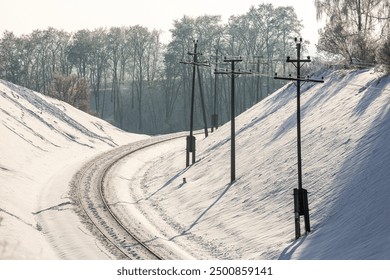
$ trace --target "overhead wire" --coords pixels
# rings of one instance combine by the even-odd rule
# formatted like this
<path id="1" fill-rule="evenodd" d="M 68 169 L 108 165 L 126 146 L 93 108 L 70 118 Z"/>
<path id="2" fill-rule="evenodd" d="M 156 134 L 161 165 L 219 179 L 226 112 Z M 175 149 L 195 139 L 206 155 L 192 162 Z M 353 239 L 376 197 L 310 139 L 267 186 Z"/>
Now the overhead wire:
<path id="1" fill-rule="evenodd" d="M 382 92 L 390 92 L 390 88 L 381 88 L 370 85 L 365 85 L 353 83 L 348 83 L 346 86 L 371 89 L 379 90 Z M 245 77 L 257 77 L 274 78 L 275 75 L 267 73 L 263 73 L 250 70 L 243 70 L 243 74 L 248 74 L 249 71 L 251 72 L 251 75 L 245 75 Z M 239 56 L 243 59 L 242 64 L 246 65 L 249 64 L 257 64 L 266 65 L 268 61 L 271 62 L 286 62 L 282 59 L 274 59 L 268 60 L 261 62 L 257 62 L 253 60 L 251 61 L 246 60 L 247 56 Z M 381 64 L 373 63 L 366 63 L 356 62 L 351 65 L 360 68 L 371 68 L 379 66 L 390 66 L 390 64 L 386 64 L 382 63 Z M 332 67 L 339 70 L 344 69 L 348 69 L 348 65 L 340 64 L 330 65 L 327 67 Z M 211 58 L 209 62 L 211 70 L 213 66 L 220 66 L 225 64 L 228 65 L 228 63 L 222 62 L 216 64 L 215 62 L 210 62 Z M 224 68 L 216 68 L 211 71 L 224 71 L 229 72 L 230 69 Z M 202 56 L 209 57 L 215 57 L 215 55 L 209 54 L 207 53 Z M 219 55 L 219 57 L 224 60 L 225 56 Z M 240 73 L 235 73 L 238 74 Z"/>

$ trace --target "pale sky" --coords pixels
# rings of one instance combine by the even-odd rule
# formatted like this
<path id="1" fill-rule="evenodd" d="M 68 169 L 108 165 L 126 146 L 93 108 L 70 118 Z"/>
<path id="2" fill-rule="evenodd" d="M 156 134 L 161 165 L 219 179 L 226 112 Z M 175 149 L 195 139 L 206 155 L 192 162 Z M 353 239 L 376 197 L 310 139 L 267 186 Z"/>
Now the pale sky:
<path id="1" fill-rule="evenodd" d="M 162 40 L 167 44 L 174 19 L 180 19 L 185 15 L 191 16 L 212 15 L 221 15 L 225 24 L 231 15 L 243 14 L 247 12 L 252 5 L 256 6 L 262 3 L 271 3 L 275 6 L 285 6 L 290 5 L 294 7 L 299 19 L 303 20 L 304 28 L 302 34 L 303 40 L 309 40 L 312 44 L 310 49 L 314 49 L 314 45 L 318 39 L 318 30 L 321 26 L 316 20 L 314 0 L 275 0 L 271 1 L 263 0 L 175 0 L 110 0 L 106 1 L 98 0 L 0 0 L 1 15 L 0 20 L 0 35 L 6 30 L 11 31 L 18 35 L 29 33 L 36 29 L 45 29 L 49 26 L 71 32 L 83 29 L 93 29 L 101 27 L 141 25 L 149 28 L 163 31 Z"/>

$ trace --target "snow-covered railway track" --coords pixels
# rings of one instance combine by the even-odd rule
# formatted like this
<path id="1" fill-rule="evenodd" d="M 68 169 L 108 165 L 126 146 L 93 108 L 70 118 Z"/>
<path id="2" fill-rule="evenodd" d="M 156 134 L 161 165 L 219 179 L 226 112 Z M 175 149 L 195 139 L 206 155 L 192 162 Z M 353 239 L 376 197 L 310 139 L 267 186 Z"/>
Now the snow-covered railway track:
<path id="1" fill-rule="evenodd" d="M 106 200 L 103 189 L 104 181 L 107 172 L 118 162 L 131 154 L 150 147 L 156 145 L 180 138 L 186 136 L 182 133 L 155 137 L 130 144 L 102 154 L 86 164 L 75 176 L 74 183 L 74 190 L 75 198 L 80 207 L 80 212 L 84 222 L 91 225 L 91 230 L 97 234 L 99 239 L 109 247 L 118 258 L 127 259 L 164 259 L 151 249 L 125 225 L 121 221 L 115 214 Z"/>

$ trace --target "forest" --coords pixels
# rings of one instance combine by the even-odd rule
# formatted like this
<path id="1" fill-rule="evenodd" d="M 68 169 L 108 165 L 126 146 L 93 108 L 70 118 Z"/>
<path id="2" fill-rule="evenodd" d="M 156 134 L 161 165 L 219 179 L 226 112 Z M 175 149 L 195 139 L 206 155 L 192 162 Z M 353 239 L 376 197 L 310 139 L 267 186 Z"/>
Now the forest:
<path id="1" fill-rule="evenodd" d="M 294 56 L 295 50 L 294 38 L 299 36 L 303 26 L 292 7 L 276 7 L 271 4 L 260 4 L 244 14 L 231 16 L 227 23 L 223 23 L 220 15 L 206 15 L 195 17 L 184 16 L 173 21 L 170 43 L 161 42 L 161 32 L 156 29 L 152 30 L 139 25 L 83 30 L 72 32 L 50 28 L 19 36 L 10 31 L 5 31 L 0 40 L 0 78 L 62 100 L 112 123 L 125 130 L 138 133 L 157 134 L 188 130 L 193 68 L 181 62 L 191 61 L 193 57 L 188 54 L 194 50 L 194 40 L 198 41 L 199 60 L 208 65 L 197 70 L 195 110 L 195 128 L 203 128 L 203 122 L 199 96 L 203 92 L 207 119 L 210 124 L 212 114 L 218 114 L 219 126 L 229 120 L 230 86 L 228 75 L 214 75 L 215 69 L 224 69 L 230 66 L 223 62 L 225 57 L 241 57 L 243 61 L 236 67 L 245 70 L 252 70 L 253 75 L 243 75 L 236 78 L 236 101 L 237 115 L 279 88 L 283 84 L 273 79 L 273 73 L 289 74 L 291 70 L 286 62 L 286 56 Z M 316 47 L 327 56 L 351 64 L 355 62 L 390 64 L 389 13 L 389 1 L 367 0 L 316 0 L 317 18 L 326 18 L 326 24 L 320 32 L 320 39 Z"/>

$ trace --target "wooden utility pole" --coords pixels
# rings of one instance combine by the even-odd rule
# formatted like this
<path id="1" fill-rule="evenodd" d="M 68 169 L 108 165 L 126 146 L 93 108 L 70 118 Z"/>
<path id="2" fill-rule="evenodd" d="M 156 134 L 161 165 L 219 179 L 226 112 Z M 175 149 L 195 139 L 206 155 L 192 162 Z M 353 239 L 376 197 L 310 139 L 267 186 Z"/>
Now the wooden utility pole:
<path id="1" fill-rule="evenodd" d="M 192 84 L 191 101 L 190 125 L 190 135 L 186 139 L 186 167 L 190 166 L 190 152 L 192 155 L 192 164 L 194 164 L 196 160 L 196 139 L 193 135 L 194 123 L 194 113 L 195 93 L 195 89 L 196 71 L 198 71 L 199 80 L 201 96 L 201 102 L 203 113 L 205 129 L 205 137 L 209 136 L 208 135 L 206 117 L 205 107 L 204 103 L 203 92 L 201 86 L 201 82 L 199 74 L 200 74 L 198 66 L 210 66 L 208 63 L 198 62 L 198 56 L 203 54 L 197 52 L 197 45 L 198 41 L 194 40 L 194 52 L 188 52 L 188 56 L 189 55 L 193 56 L 193 62 L 179 62 L 185 64 L 189 64 L 193 66 Z"/>
<path id="2" fill-rule="evenodd" d="M 297 154 L 298 176 L 298 189 L 294 189 L 294 194 L 295 230 L 295 236 L 297 240 L 301 236 L 300 223 L 300 216 L 304 216 L 306 233 L 311 232 L 310 225 L 309 212 L 307 190 L 303 189 L 302 176 L 302 166 L 301 143 L 301 117 L 300 104 L 301 82 L 307 82 L 324 83 L 323 79 L 319 80 L 314 79 L 304 78 L 301 75 L 301 67 L 306 63 L 311 61 L 310 57 L 307 57 L 307 59 L 301 59 L 301 49 L 302 39 L 298 40 L 296 37 L 295 39 L 297 51 L 297 58 L 298 59 L 294 60 L 287 56 L 287 62 L 292 63 L 296 67 L 297 71 L 297 77 L 278 77 L 276 73 L 274 79 L 292 81 L 296 81 L 297 93 Z"/>
<path id="3" fill-rule="evenodd" d="M 236 75 L 245 74 L 252 74 L 252 72 L 236 71 L 235 68 L 236 63 L 242 61 L 242 57 L 236 58 L 229 58 L 229 59 L 225 57 L 224 62 L 228 62 L 231 63 L 231 70 L 229 71 L 219 71 L 216 69 L 214 73 L 217 74 L 224 74 L 231 75 L 231 108 L 230 112 L 231 116 L 231 183 L 233 183 L 236 179 L 236 172 L 235 149 L 235 79 Z"/>
<path id="4" fill-rule="evenodd" d="M 214 84 L 214 100 L 213 109 L 213 113 L 211 117 L 211 132 L 214 132 L 214 128 L 217 129 L 218 129 L 218 123 L 217 104 L 217 75 L 215 75 Z M 215 62 L 216 66 L 216 70 L 218 67 L 218 49 L 216 46 L 216 58 Z"/>
<path id="5" fill-rule="evenodd" d="M 208 129 L 207 122 L 206 109 L 205 105 L 203 89 L 200 72 L 198 65 L 195 67 L 197 68 L 198 78 L 200 94 L 203 117 L 204 127 L 205 137 L 208 137 Z"/>
<path id="6" fill-rule="evenodd" d="M 266 62 L 261 62 L 261 59 L 263 59 L 263 56 L 257 55 L 254 56 L 254 58 L 257 58 L 257 61 L 252 63 L 256 65 L 257 78 L 256 81 L 256 90 L 255 101 L 256 103 L 262 100 L 263 99 L 263 95 L 261 87 L 261 79 L 262 79 L 260 71 L 260 64 L 267 65 L 269 64 Z"/>

